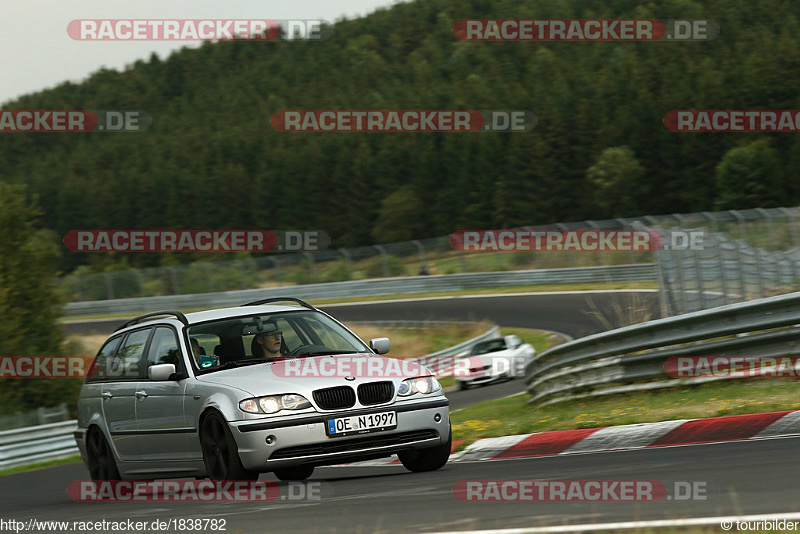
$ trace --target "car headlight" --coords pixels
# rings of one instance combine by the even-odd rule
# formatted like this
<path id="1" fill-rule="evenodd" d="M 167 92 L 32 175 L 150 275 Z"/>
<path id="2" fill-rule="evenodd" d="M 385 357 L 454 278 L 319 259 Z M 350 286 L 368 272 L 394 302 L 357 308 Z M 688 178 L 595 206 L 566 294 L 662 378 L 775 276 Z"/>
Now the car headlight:
<path id="1" fill-rule="evenodd" d="M 424 394 L 429 394 L 440 390 L 441 386 L 436 378 L 432 376 L 425 377 L 418 377 L 404 380 L 398 388 L 397 393 L 400 396 L 409 396 L 417 393 Z"/>
<path id="2" fill-rule="evenodd" d="M 306 398 L 301 395 L 295 394 L 286 394 L 282 395 L 268 396 L 245 400 L 240 402 L 239 406 L 242 411 L 249 413 L 262 413 L 271 414 L 276 413 L 282 410 L 298 410 L 307 408 L 311 406 L 310 402 Z"/>

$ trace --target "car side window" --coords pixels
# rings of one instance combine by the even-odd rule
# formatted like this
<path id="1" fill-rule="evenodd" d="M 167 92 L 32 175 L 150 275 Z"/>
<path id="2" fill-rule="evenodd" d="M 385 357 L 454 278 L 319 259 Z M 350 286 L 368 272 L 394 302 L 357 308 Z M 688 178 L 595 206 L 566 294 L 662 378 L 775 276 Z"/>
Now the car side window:
<path id="1" fill-rule="evenodd" d="M 96 357 L 86 382 L 98 382 L 103 381 L 109 378 L 108 373 L 108 364 L 116 352 L 122 339 L 122 336 L 117 336 L 107 341 L 100 350 Z"/>
<path id="2" fill-rule="evenodd" d="M 108 367 L 109 376 L 119 380 L 135 379 L 140 377 L 140 365 L 147 341 L 153 329 L 151 328 L 135 331 L 128 335 L 120 349 L 110 361 Z"/>
<path id="3" fill-rule="evenodd" d="M 182 359 L 179 347 L 177 336 L 174 330 L 169 327 L 157 327 L 153 335 L 148 352 L 146 367 L 148 368 L 153 365 L 169 363 L 174 364 L 177 372 L 182 369 Z M 145 376 L 147 376 L 146 369 L 145 370 Z"/>

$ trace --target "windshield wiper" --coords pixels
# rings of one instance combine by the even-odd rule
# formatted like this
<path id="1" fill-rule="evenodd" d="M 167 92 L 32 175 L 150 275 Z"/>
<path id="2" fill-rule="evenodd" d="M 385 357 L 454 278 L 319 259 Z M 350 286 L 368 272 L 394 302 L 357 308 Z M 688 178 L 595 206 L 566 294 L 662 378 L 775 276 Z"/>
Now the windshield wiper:
<path id="1" fill-rule="evenodd" d="M 239 359 L 227 362 L 221 366 L 225 369 L 237 367 L 241 365 L 246 365 L 262 363 L 270 363 L 270 361 L 261 359 L 245 358 L 247 359 Z"/>
<path id="2" fill-rule="evenodd" d="M 298 356 L 316 356 L 329 355 L 352 354 L 369 354 L 367 353 L 359 353 L 354 351 L 348 350 L 329 349 L 324 351 L 317 351 L 305 352 Z"/>

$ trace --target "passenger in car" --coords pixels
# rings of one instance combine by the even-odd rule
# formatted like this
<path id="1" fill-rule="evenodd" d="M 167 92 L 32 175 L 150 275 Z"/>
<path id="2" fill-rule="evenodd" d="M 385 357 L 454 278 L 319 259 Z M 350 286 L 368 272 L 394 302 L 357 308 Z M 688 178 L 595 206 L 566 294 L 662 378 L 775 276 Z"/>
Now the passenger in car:
<path id="1" fill-rule="evenodd" d="M 191 338 L 191 343 L 193 355 L 199 367 L 204 369 L 219 365 L 219 360 L 218 356 L 210 356 L 206 355 L 204 349 L 200 345 L 196 338 Z"/>

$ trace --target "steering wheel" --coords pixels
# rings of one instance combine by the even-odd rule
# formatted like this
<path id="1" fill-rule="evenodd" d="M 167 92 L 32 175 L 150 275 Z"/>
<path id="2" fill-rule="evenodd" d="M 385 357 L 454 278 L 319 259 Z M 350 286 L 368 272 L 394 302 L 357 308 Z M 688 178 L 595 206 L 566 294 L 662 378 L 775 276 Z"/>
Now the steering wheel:
<path id="1" fill-rule="evenodd" d="M 311 345 L 304 345 L 297 348 L 291 351 L 290 356 L 299 356 L 307 354 L 313 352 L 322 352 L 332 350 L 327 347 L 323 345 L 317 345 L 313 344 Z"/>

